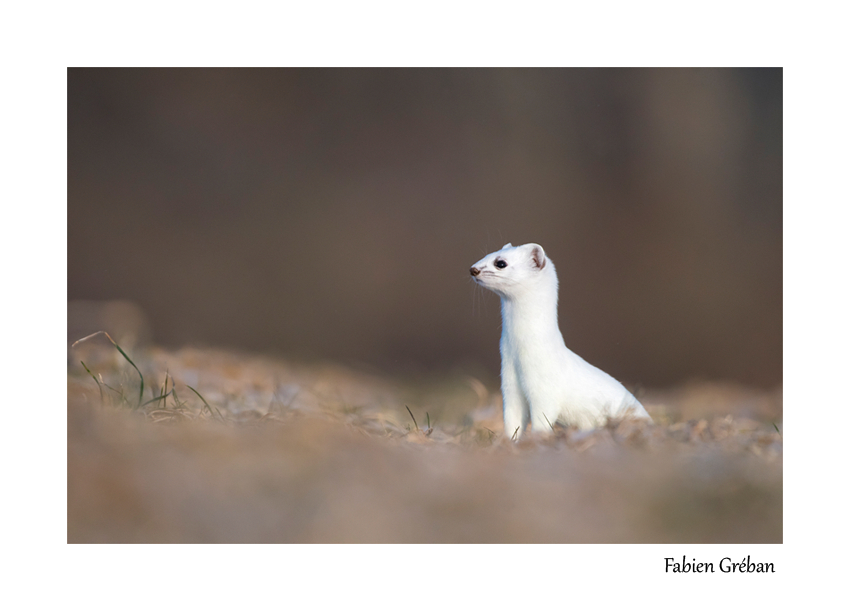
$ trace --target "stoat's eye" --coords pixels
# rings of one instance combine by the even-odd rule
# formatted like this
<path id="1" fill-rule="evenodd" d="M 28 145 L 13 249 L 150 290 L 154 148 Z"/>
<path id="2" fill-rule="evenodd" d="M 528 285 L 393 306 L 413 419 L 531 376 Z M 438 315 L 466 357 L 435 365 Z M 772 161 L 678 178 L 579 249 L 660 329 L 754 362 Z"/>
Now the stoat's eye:
<path id="1" fill-rule="evenodd" d="M 497 259 L 494 264 L 496 268 L 501 269 L 505 269 L 503 268 L 507 267 L 507 262 L 501 259 Z"/>

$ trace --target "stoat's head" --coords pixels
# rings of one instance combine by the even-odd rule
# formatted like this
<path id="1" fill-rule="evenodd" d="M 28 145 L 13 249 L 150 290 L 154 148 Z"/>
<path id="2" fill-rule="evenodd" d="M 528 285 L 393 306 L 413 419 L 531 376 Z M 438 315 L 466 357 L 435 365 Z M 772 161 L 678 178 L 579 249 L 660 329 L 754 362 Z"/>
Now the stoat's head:
<path id="1" fill-rule="evenodd" d="M 514 298 L 527 293 L 536 292 L 544 288 L 557 290 L 557 277 L 553 265 L 540 245 L 531 243 L 515 247 L 508 243 L 503 248 L 484 257 L 470 268 L 470 274 L 476 283 L 506 298 Z"/>

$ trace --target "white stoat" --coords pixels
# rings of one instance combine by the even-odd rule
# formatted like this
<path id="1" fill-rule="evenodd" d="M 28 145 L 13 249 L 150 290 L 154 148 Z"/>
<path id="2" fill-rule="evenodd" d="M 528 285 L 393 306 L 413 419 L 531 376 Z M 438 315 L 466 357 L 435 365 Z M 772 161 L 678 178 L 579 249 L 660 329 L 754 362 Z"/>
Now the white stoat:
<path id="1" fill-rule="evenodd" d="M 501 380 L 505 433 L 510 437 L 519 439 L 530 421 L 532 432 L 546 432 L 557 421 L 584 429 L 594 428 L 604 424 L 608 416 L 651 419 L 642 405 L 622 384 L 606 373 L 588 363 L 566 347 L 558 325 L 557 309 L 558 281 L 554 264 L 546 256 L 542 247 L 533 243 L 515 247 L 508 243 L 500 250 L 486 256 L 471 267 L 470 272 L 475 282 L 499 295 L 501 299 L 502 333 L 500 342 L 501 362 Z"/>

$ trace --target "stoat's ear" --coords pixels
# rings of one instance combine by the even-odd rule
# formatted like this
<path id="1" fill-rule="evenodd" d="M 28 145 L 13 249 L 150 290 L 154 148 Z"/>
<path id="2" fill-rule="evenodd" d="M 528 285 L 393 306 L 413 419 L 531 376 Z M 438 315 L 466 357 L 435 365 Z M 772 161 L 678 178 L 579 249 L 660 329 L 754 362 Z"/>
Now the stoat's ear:
<path id="1" fill-rule="evenodd" d="M 511 243 L 507 243 L 501 248 L 503 249 L 508 248 L 512 248 L 512 244 Z"/>
<path id="2" fill-rule="evenodd" d="M 544 251 L 542 247 L 536 244 L 530 244 L 529 246 L 531 247 L 530 256 L 532 262 L 532 266 L 537 269 L 541 270 L 545 267 L 546 263 L 546 256 Z"/>

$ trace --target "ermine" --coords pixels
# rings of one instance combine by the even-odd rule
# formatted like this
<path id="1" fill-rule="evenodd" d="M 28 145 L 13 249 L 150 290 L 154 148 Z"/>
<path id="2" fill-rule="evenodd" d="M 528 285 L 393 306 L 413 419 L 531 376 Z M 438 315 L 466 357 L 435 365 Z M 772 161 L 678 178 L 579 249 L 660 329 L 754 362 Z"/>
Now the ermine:
<path id="1" fill-rule="evenodd" d="M 588 429 L 603 425 L 608 417 L 630 417 L 652 420 L 643 406 L 620 382 L 587 362 L 567 348 L 559 328 L 557 315 L 558 281 L 555 267 L 540 245 L 532 243 L 515 247 L 508 243 L 503 248 L 484 257 L 469 269 L 475 283 L 498 294 L 501 299 L 502 332 L 500 342 L 501 364 L 501 383 L 505 434 L 517 440 L 530 423 L 533 433 L 549 431 L 556 422 Z"/>

